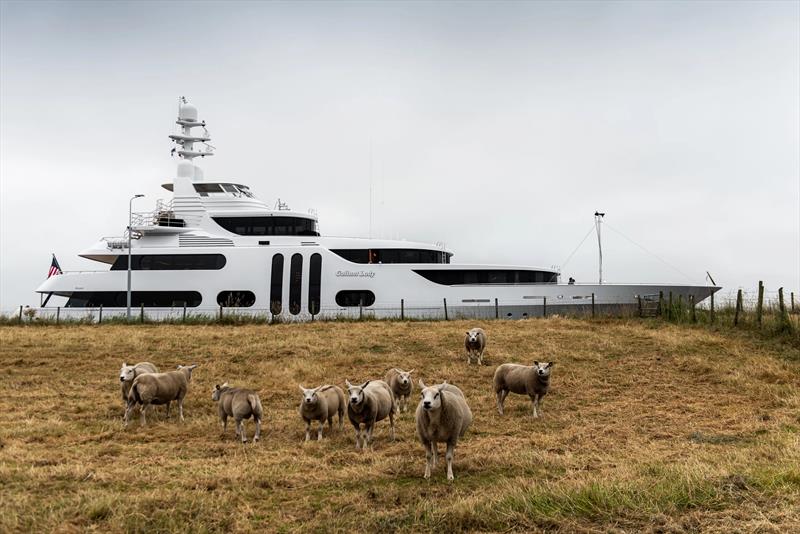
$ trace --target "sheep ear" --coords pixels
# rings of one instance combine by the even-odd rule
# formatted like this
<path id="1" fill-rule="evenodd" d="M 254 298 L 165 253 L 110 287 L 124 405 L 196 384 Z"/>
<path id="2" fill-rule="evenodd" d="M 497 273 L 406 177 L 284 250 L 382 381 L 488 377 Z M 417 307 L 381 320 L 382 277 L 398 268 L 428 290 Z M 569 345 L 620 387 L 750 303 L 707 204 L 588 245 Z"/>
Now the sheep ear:
<path id="1" fill-rule="evenodd" d="M 125 367 L 127 367 L 127 366 L 126 362 L 123 362 L 122 365 L 123 369 Z"/>
<path id="2" fill-rule="evenodd" d="M 183 366 L 179 364 L 179 365 L 176 366 L 176 369 L 179 370 L 183 368 Z"/>
<path id="3" fill-rule="evenodd" d="M 418 383 L 420 388 L 425 389 L 426 387 L 422 379 L 419 379 Z"/>
<path id="4" fill-rule="evenodd" d="M 351 383 L 346 378 L 345 383 L 348 389 L 352 387 Z"/>
<path id="5" fill-rule="evenodd" d="M 539 364 L 539 362 L 534 360 L 534 366 L 538 366 Z"/>
<path id="6" fill-rule="evenodd" d="M 415 371 L 415 369 L 413 369 L 409 371 L 408 372 L 409 375 Z"/>
<path id="7" fill-rule="evenodd" d="M 465 333 L 468 337 L 469 335 L 469 331 L 466 331 Z"/>
<path id="8" fill-rule="evenodd" d="M 193 364 L 188 367 L 193 370 L 194 369 L 198 367 L 198 364 Z"/>
<path id="9" fill-rule="evenodd" d="M 394 368 L 393 370 L 398 373 L 401 374 L 402 374 L 402 370 L 401 370 L 398 368 Z"/>
<path id="10" fill-rule="evenodd" d="M 226 382 L 225 381 L 221 387 L 223 388 L 228 387 L 229 387 L 229 384 Z"/>
<path id="11" fill-rule="evenodd" d="M 555 363 L 556 362 L 549 362 L 546 367 L 548 368 L 552 367 Z"/>
<path id="12" fill-rule="evenodd" d="M 219 390 L 220 389 L 220 385 L 218 384 L 215 385 L 215 390 Z"/>
<path id="13" fill-rule="evenodd" d="M 305 392 L 305 388 L 300 384 L 298 384 L 298 386 L 301 391 Z"/>
<path id="14" fill-rule="evenodd" d="M 360 386 L 361 388 L 362 389 L 363 389 L 369 384 L 371 380 L 369 380 L 367 381 Z"/>

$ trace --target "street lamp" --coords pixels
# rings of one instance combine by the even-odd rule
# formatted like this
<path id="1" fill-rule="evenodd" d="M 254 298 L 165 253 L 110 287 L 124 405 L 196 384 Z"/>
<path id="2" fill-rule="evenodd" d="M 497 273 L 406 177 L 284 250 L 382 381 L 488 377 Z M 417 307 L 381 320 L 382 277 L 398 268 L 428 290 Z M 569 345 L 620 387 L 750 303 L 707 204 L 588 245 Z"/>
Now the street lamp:
<path id="1" fill-rule="evenodd" d="M 134 199 L 145 196 L 142 194 L 136 194 L 129 200 L 129 224 L 127 228 L 128 236 L 127 246 L 128 250 L 127 273 L 127 321 L 130 322 L 131 318 L 131 245 L 132 223 L 132 203 Z"/>

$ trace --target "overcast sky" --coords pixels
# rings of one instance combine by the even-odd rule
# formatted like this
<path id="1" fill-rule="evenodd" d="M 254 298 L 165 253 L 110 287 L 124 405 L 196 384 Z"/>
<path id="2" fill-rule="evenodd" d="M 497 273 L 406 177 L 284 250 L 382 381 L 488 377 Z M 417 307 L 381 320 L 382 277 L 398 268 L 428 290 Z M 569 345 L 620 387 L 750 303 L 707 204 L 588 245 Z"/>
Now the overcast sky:
<path id="1" fill-rule="evenodd" d="M 142 212 L 170 194 L 158 186 L 172 179 L 176 161 L 169 156 L 178 95 L 187 95 L 207 122 L 218 154 L 202 162 L 207 179 L 227 179 L 250 185 L 256 195 L 272 204 L 278 197 L 297 210 L 317 209 L 324 234 L 368 236 L 370 225 L 370 151 L 373 163 L 373 236 L 446 243 L 455 253 L 454 261 L 560 266 L 592 226 L 594 210 L 606 211 L 604 278 L 610 282 L 703 282 L 707 270 L 724 289 L 753 288 L 760 278 L 771 288 L 800 289 L 800 2 L 711 2 L 310 3 L 2 2 L 0 9 L 0 308 L 39 303 L 34 289 L 45 278 L 53 251 L 65 270 L 108 268 L 76 255 L 103 236 L 121 235 L 127 222 L 128 197 L 137 192 L 147 195 L 136 204 Z M 563 269 L 563 274 L 588 283 L 597 280 L 597 240 L 591 236 Z"/>

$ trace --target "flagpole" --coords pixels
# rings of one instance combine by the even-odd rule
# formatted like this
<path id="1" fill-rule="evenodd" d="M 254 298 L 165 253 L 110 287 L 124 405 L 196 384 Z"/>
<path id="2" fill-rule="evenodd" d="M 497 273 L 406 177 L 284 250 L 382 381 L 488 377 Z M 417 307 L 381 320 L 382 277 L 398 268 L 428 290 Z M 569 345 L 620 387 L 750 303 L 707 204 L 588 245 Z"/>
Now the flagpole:
<path id="1" fill-rule="evenodd" d="M 128 249 L 127 274 L 127 293 L 126 297 L 127 305 L 127 321 L 130 322 L 131 318 L 131 245 L 132 223 L 132 204 L 133 200 L 145 196 L 141 194 L 136 194 L 129 200 L 129 218 L 127 247 Z"/>

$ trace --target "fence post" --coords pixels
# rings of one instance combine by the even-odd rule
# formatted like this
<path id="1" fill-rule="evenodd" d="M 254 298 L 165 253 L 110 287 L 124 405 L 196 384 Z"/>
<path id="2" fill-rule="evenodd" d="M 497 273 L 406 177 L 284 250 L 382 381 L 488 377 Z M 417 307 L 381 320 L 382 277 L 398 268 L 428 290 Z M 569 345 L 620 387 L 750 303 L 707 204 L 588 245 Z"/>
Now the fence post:
<path id="1" fill-rule="evenodd" d="M 712 325 L 715 321 L 715 309 L 714 292 L 712 292 L 710 296 L 710 321 Z"/>
<path id="2" fill-rule="evenodd" d="M 664 299 L 663 290 L 659 290 L 659 316 L 663 317 L 664 313 Z"/>
<path id="3" fill-rule="evenodd" d="M 739 315 L 742 310 L 743 306 L 743 298 L 742 291 L 740 288 L 737 292 L 735 311 L 734 320 L 734 326 L 737 326 L 739 321 Z"/>
<path id="4" fill-rule="evenodd" d="M 223 316 L 223 307 L 221 304 L 219 307 L 219 314 L 218 321 L 221 322 L 222 322 Z"/>
<path id="5" fill-rule="evenodd" d="M 684 312 L 683 307 L 683 303 L 682 294 L 678 294 L 677 313 L 677 318 L 679 321 L 683 321 L 684 316 L 683 315 Z"/>
<path id="6" fill-rule="evenodd" d="M 638 314 L 641 319 L 643 316 L 643 312 L 641 295 L 637 295 L 638 310 Z"/>
<path id="7" fill-rule="evenodd" d="M 404 320 L 404 299 L 401 299 L 401 320 Z"/>
<path id="8" fill-rule="evenodd" d="M 101 304 L 99 308 L 98 324 L 100 324 L 102 323 L 103 311 L 103 305 Z"/>
<path id="9" fill-rule="evenodd" d="M 596 314 L 595 303 L 595 295 L 594 291 L 591 295 L 591 308 L 592 318 L 595 318 Z"/>
<path id="10" fill-rule="evenodd" d="M 779 307 L 781 318 L 784 319 L 786 318 L 786 310 L 784 300 L 783 289 L 782 287 L 778 289 L 779 303 Z"/>
<path id="11" fill-rule="evenodd" d="M 498 298 L 495 298 L 495 318 L 498 319 L 499 319 L 499 307 Z"/>
<path id="12" fill-rule="evenodd" d="M 446 298 L 443 298 L 444 310 L 444 315 L 445 321 L 449 320 L 448 318 L 448 314 L 447 303 Z"/>
<path id="13" fill-rule="evenodd" d="M 547 313 L 547 303 L 546 305 L 547 300 L 546 297 L 543 297 L 543 317 L 545 317 L 546 319 Z"/>
<path id="14" fill-rule="evenodd" d="M 669 293 L 668 305 L 668 309 L 667 316 L 668 320 L 672 320 L 673 316 L 673 294 L 671 290 Z"/>
<path id="15" fill-rule="evenodd" d="M 762 323 L 763 302 L 764 294 L 764 288 L 763 281 L 759 281 L 758 291 L 757 314 L 757 320 L 759 327 Z"/>
<path id="16" fill-rule="evenodd" d="M 143 302 L 140 306 L 140 322 L 143 323 L 144 323 L 144 306 Z"/>
<path id="17" fill-rule="evenodd" d="M 185 302 L 183 307 L 183 311 L 182 320 L 184 324 L 186 320 L 186 318 L 187 306 Z"/>
<path id="18" fill-rule="evenodd" d="M 58 325 L 60 320 L 60 306 L 57 307 L 56 320 L 56 325 Z"/>
<path id="19" fill-rule="evenodd" d="M 360 298 L 359 303 L 359 320 L 363 320 L 363 298 Z"/>
<path id="20" fill-rule="evenodd" d="M 21 304 L 19 307 L 18 320 L 18 321 L 20 324 L 22 323 L 23 307 Z"/>
<path id="21" fill-rule="evenodd" d="M 692 323 L 697 323 L 696 314 L 695 299 L 693 294 L 689 296 L 690 300 L 691 312 L 691 319 Z"/>
<path id="22" fill-rule="evenodd" d="M 791 292 L 791 312 L 794 313 L 795 311 L 795 305 L 794 292 Z"/>

